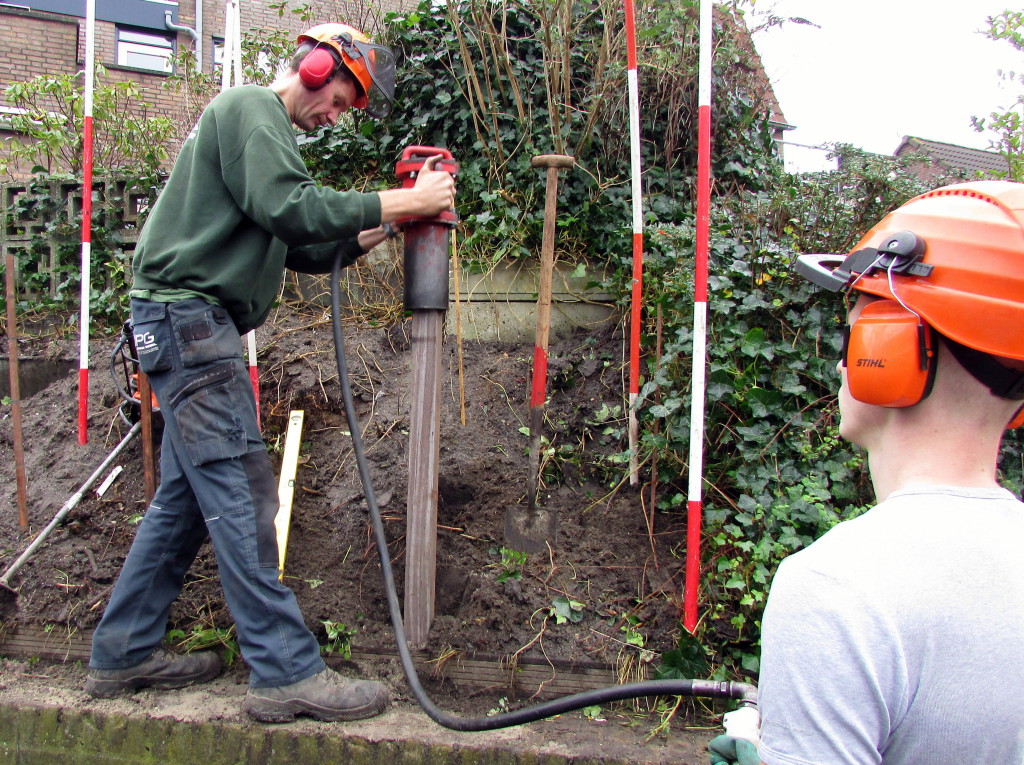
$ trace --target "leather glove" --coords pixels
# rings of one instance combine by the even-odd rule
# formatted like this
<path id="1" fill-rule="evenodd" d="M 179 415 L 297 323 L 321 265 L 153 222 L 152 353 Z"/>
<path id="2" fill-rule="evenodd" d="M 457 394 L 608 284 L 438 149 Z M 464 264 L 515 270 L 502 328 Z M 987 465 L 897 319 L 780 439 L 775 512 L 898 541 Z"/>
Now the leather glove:
<path id="1" fill-rule="evenodd" d="M 756 745 L 749 740 L 725 735 L 720 735 L 711 741 L 708 746 L 710 765 L 760 765 L 760 759 Z"/>

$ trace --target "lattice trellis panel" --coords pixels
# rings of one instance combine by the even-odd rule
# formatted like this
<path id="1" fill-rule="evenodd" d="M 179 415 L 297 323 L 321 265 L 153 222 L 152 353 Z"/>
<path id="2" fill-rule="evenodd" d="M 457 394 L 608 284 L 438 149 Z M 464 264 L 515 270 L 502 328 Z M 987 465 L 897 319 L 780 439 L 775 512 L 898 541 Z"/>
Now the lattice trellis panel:
<path id="1" fill-rule="evenodd" d="M 65 180 L 54 180 L 44 183 L 0 183 L 0 209 L 5 214 L 0 232 L 1 271 L 9 252 L 14 256 L 19 270 L 18 287 L 18 300 L 39 298 L 39 284 L 47 284 L 46 290 L 51 298 L 56 297 L 63 282 L 62 273 L 68 270 L 76 272 L 80 269 L 80 244 L 81 234 L 79 218 L 82 208 L 81 183 Z M 141 218 L 151 203 L 150 190 L 132 185 L 124 179 L 104 178 L 95 181 L 93 188 L 93 220 L 96 225 L 106 227 L 112 223 L 118 224 L 117 245 L 131 256 L 137 242 Z M 39 202 L 40 192 L 49 197 L 46 205 Z M 105 273 L 94 262 L 94 274 Z"/>

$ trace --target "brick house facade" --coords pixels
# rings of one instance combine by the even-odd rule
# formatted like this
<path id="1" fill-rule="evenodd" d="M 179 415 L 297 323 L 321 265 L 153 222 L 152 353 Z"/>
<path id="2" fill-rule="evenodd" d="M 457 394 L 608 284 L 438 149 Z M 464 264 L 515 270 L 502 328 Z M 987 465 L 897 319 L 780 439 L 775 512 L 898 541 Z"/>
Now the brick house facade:
<path id="1" fill-rule="evenodd" d="M 220 70 L 213 60 L 224 37 L 225 2 L 216 0 L 96 0 L 95 61 L 107 70 L 107 81 L 135 81 L 142 99 L 152 107 L 151 112 L 180 120 L 182 112 L 180 95 L 165 87 L 172 58 L 184 46 L 195 50 L 203 72 L 210 74 Z M 8 85 L 45 74 L 81 72 L 85 58 L 85 0 L 18 0 L 18 4 L 0 4 L 0 140 L 12 136 L 7 118 L 13 107 L 3 98 Z M 314 21 L 346 20 L 372 34 L 379 15 L 414 4 L 414 0 L 326 0 Z M 266 0 L 240 0 L 240 24 L 243 36 L 252 29 L 284 29 L 297 34 L 310 23 L 287 11 L 283 15 Z"/>

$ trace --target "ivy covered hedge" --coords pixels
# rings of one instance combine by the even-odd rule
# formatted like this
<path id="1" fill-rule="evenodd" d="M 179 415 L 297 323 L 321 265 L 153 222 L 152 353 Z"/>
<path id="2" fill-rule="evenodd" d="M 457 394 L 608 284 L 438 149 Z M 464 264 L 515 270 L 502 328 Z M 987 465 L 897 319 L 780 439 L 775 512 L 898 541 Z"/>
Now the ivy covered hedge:
<path id="1" fill-rule="evenodd" d="M 875 502 L 863 454 L 838 437 L 838 368 L 847 306 L 844 297 L 816 288 L 793 272 L 793 261 L 800 252 L 848 252 L 865 232 L 887 212 L 929 187 L 906 172 L 902 162 L 839 146 L 840 171 L 794 176 L 778 171 L 766 178 L 761 190 L 718 201 L 713 212 L 710 247 L 708 369 L 704 487 L 705 531 L 701 603 L 705 613 L 697 635 L 723 667 L 757 673 L 761 616 L 773 573 L 783 558 L 811 543 L 840 521 L 859 515 Z M 661 510 L 685 513 L 692 339 L 692 279 L 694 220 L 674 225 L 657 227 L 648 238 L 645 280 L 649 302 L 648 320 L 660 308 L 662 356 L 650 360 L 650 375 L 642 393 L 643 448 L 656 459 Z M 1003 484 L 1019 495 L 1024 487 L 1021 434 L 1013 431 L 1005 438 L 1000 466 Z M 945 178 L 934 185 L 963 179 Z M 656 347 L 649 335 L 646 348 Z"/>
<path id="2" fill-rule="evenodd" d="M 536 154 L 561 153 L 575 156 L 577 168 L 561 172 L 559 202 L 559 259 L 605 261 L 631 249 L 631 193 L 625 43 L 621 3 L 605 0 L 592 3 L 473 0 L 453 0 L 449 4 L 424 2 L 412 13 L 389 16 L 380 37 L 398 52 L 399 81 L 394 112 L 387 120 L 367 120 L 353 114 L 353 130 L 324 130 L 302 142 L 307 162 L 324 181 L 383 187 L 393 183 L 393 165 L 407 145 L 447 147 L 462 165 L 459 179 L 460 257 L 484 270 L 500 260 L 534 257 L 540 248 L 543 206 L 543 174 L 529 163 Z M 697 2 L 669 0 L 638 11 L 645 65 L 640 68 L 642 155 L 647 220 L 651 224 L 677 220 L 689 210 L 696 170 Z M 759 101 L 749 52 L 742 50 L 731 15 L 716 11 L 717 61 L 715 70 L 714 173 L 719 188 L 736 190 L 771 167 L 773 150 L 764 104 Z"/>

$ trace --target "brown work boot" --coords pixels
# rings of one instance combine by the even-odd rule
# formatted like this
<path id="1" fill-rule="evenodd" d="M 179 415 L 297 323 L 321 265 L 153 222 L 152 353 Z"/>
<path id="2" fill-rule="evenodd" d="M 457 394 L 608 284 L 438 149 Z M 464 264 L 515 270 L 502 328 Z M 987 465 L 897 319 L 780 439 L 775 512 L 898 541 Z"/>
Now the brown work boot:
<path id="1" fill-rule="evenodd" d="M 382 684 L 372 681 L 347 681 L 328 667 L 320 672 L 299 682 L 284 686 L 265 688 L 249 688 L 242 708 L 257 721 L 272 723 L 290 722 L 298 715 L 308 715 L 317 720 L 328 722 L 354 720 L 375 716 L 384 710 L 389 701 L 388 693 Z"/>
<path id="2" fill-rule="evenodd" d="M 84 691 L 96 698 L 110 698 L 128 691 L 149 687 L 160 689 L 175 689 L 209 681 L 216 677 L 221 671 L 221 660 L 214 651 L 199 651 L 180 656 L 160 646 L 144 661 L 132 667 L 121 669 L 89 669 Z"/>

